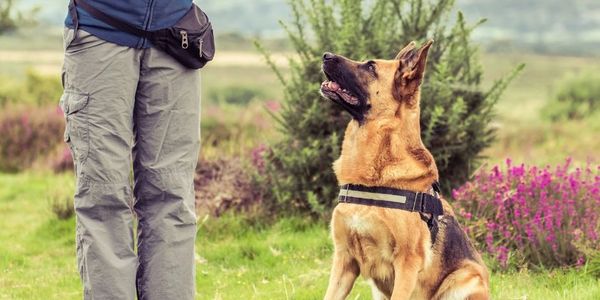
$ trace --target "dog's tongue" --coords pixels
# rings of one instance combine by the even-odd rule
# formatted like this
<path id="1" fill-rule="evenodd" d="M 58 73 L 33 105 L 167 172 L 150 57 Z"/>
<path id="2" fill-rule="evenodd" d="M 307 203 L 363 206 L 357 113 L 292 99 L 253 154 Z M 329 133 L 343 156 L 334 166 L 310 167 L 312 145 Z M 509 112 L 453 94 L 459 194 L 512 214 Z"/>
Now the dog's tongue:
<path id="1" fill-rule="evenodd" d="M 358 104 L 358 98 L 352 95 L 346 90 L 341 88 L 341 87 L 338 83 L 331 81 L 324 81 L 321 86 L 322 89 L 337 93 L 339 97 L 343 98 L 343 100 L 351 104 L 356 105 Z"/>
<path id="2" fill-rule="evenodd" d="M 327 86 L 330 90 L 335 91 L 339 90 L 341 88 L 340 85 L 335 82 L 331 81 L 330 80 L 327 84 Z"/>

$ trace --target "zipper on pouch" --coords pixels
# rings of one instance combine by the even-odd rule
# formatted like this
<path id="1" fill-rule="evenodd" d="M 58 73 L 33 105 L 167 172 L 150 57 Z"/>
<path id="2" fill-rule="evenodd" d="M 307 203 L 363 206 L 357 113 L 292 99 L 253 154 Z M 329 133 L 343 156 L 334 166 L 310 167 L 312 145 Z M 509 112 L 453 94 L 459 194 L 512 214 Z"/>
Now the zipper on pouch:
<path id="1" fill-rule="evenodd" d="M 203 55 L 202 50 L 203 52 L 203 40 L 201 37 L 198 41 L 199 52 L 199 56 L 202 57 Z"/>
<path id="2" fill-rule="evenodd" d="M 180 32 L 181 38 L 181 46 L 183 49 L 187 49 L 189 45 L 188 40 L 188 35 L 186 31 L 185 30 L 181 30 Z"/>

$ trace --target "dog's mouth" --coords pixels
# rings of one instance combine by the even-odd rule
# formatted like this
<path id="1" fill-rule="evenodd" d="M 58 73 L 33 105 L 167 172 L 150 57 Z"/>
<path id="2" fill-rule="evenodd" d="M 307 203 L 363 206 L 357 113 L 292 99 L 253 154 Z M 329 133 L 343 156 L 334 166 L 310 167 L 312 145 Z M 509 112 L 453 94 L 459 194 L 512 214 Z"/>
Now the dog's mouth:
<path id="1" fill-rule="evenodd" d="M 340 106 L 349 113 L 356 120 L 362 123 L 366 113 L 369 109 L 368 100 L 368 93 L 363 89 L 357 76 L 355 68 L 351 68 L 353 62 L 348 62 L 345 58 L 328 53 L 324 57 L 323 67 L 322 69 L 326 79 L 321 85 L 320 92 L 323 97 L 330 100 Z"/>
<path id="2" fill-rule="evenodd" d="M 351 105 L 357 106 L 360 104 L 358 96 L 353 95 L 350 91 L 343 87 L 339 83 L 329 80 L 325 80 L 321 85 L 321 93 L 327 98 L 334 101 L 343 101 Z"/>

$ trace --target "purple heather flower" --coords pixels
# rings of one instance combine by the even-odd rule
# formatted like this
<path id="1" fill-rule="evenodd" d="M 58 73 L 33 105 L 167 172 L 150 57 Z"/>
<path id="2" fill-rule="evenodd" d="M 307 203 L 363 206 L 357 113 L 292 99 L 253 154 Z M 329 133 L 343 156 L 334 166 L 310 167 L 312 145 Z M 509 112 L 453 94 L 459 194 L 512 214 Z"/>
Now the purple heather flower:
<path id="1" fill-rule="evenodd" d="M 514 166 L 511 160 L 507 159 L 504 171 L 496 165 L 488 172 L 483 170 L 474 176 L 473 180 L 452 192 L 460 216 L 464 218 L 466 232 L 483 246 L 487 252 L 497 259 L 502 266 L 507 266 L 512 256 L 527 255 L 517 259 L 554 265 L 558 262 L 571 265 L 585 260 L 585 255 L 572 245 L 575 241 L 583 240 L 595 243 L 596 247 L 600 246 L 598 230 L 600 219 L 600 166 L 593 167 L 589 161 L 584 168 L 572 168 L 573 160 L 567 159 L 564 163 L 554 167 L 548 166 L 541 168 L 522 164 Z M 516 254 L 509 257 L 508 253 Z"/>

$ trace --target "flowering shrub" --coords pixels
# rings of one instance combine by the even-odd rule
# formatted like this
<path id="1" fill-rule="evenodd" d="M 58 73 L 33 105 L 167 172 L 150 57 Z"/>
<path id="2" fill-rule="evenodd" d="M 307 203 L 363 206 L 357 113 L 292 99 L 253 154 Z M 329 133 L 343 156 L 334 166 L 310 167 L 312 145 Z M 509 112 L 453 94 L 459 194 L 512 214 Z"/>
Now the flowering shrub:
<path id="1" fill-rule="evenodd" d="M 260 173 L 264 173 L 265 169 L 265 155 L 269 154 L 270 149 L 264 144 L 260 144 L 260 145 L 256 147 L 251 150 L 250 159 L 251 162 L 253 167 Z"/>
<path id="2" fill-rule="evenodd" d="M 583 168 L 572 168 L 570 158 L 566 162 L 553 168 L 549 166 L 542 168 L 522 165 L 514 166 L 510 160 L 506 160 L 506 169 L 502 170 L 497 166 L 489 172 L 478 172 L 472 181 L 453 191 L 457 213 L 465 225 L 465 229 L 472 239 L 504 268 L 510 265 L 526 265 L 550 267 L 575 265 L 585 263 L 586 255 L 575 246 L 582 241 L 594 245 L 596 250 L 600 250 L 599 235 L 597 231 L 600 214 L 600 166 L 593 166 L 589 163 Z"/>
<path id="3" fill-rule="evenodd" d="M 62 143 L 64 128 L 64 118 L 59 108 L 55 106 L 41 108 L 33 107 L 28 107 L 14 108 L 7 105 L 0 114 L 0 171 L 9 172 L 14 172 L 23 170 L 29 167 L 37 160 L 45 157 L 54 151 L 59 144 Z"/>

